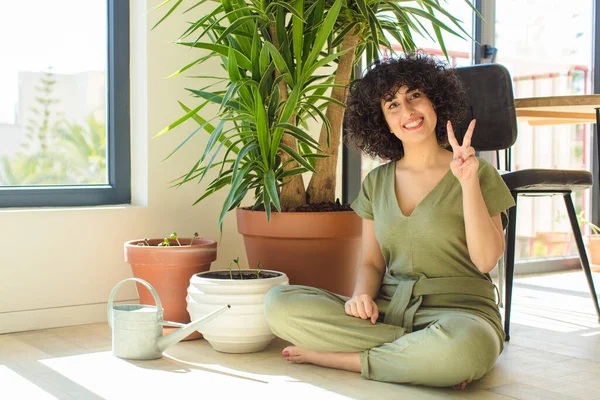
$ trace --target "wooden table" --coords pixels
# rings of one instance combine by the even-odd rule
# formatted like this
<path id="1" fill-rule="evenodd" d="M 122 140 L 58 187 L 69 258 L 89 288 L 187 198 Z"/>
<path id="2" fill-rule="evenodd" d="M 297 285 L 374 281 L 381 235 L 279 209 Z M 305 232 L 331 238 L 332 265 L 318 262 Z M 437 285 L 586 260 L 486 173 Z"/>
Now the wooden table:
<path id="1" fill-rule="evenodd" d="M 518 121 L 525 121 L 534 126 L 566 124 L 596 123 L 596 130 L 600 133 L 600 95 L 596 94 L 591 95 L 554 96 L 548 97 L 524 98 L 515 99 L 515 104 L 516 114 Z M 593 293 L 594 291 L 592 284 L 591 276 L 588 276 L 588 284 Z M 597 150 L 600 157 L 600 140 L 596 140 Z M 600 172 L 596 170 L 592 172 L 596 177 Z M 593 201 L 597 201 L 597 194 L 593 194 Z M 598 178 L 594 178 L 596 187 Z M 580 253 L 585 250 L 579 249 Z M 503 278 L 499 281 L 503 283 Z M 597 302 L 596 297 L 593 302 Z"/>
<path id="2" fill-rule="evenodd" d="M 532 126 L 538 126 L 564 124 L 596 123 L 597 129 L 600 129 L 600 94 L 591 94 L 589 95 L 555 96 L 547 97 L 525 98 L 515 99 L 515 108 L 518 121 L 526 121 Z M 600 157 L 600 140 L 597 140 L 597 147 L 598 154 Z"/>
<path id="3" fill-rule="evenodd" d="M 600 94 L 595 94 L 591 95 L 554 96 L 550 97 L 522 98 L 515 99 L 516 114 L 519 121 L 527 121 L 531 126 L 566 124 L 591 123 L 600 122 L 600 114 L 596 108 L 600 108 Z"/>

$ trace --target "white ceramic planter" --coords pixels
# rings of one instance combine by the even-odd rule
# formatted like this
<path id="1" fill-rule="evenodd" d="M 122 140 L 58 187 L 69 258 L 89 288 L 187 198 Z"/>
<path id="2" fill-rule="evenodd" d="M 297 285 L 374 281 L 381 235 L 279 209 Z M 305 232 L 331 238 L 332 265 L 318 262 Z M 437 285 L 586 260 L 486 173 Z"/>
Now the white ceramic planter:
<path id="1" fill-rule="evenodd" d="M 290 284 L 287 275 L 277 271 L 263 270 L 263 272 L 276 275 L 275 277 L 256 279 L 233 280 L 229 279 L 229 270 L 218 270 L 205 272 L 193 275 L 188 288 L 187 303 L 187 309 L 193 321 L 227 304 L 231 305 L 231 309 L 201 327 L 199 331 L 215 350 L 226 353 L 248 353 L 262 351 L 271 341 L 275 337 L 268 326 L 264 313 L 264 298 L 269 289 L 275 286 Z M 204 277 L 216 274 L 226 277 L 226 279 Z M 256 270 L 243 270 L 245 275 L 251 273 L 256 274 Z"/>

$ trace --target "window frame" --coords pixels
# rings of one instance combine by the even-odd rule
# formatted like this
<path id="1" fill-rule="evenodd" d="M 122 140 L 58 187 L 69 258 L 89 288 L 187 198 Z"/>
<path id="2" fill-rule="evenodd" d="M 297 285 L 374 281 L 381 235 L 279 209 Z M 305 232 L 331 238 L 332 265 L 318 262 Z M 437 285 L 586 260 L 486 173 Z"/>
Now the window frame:
<path id="1" fill-rule="evenodd" d="M 123 204 L 131 204 L 130 119 L 130 66 L 129 19 L 130 10 L 129 1 L 117 0 L 107 0 L 107 77 L 106 81 L 107 115 L 107 166 L 108 184 L 88 185 L 56 185 L 20 187 L 22 186 L 0 187 L 0 207 L 54 207 Z"/>

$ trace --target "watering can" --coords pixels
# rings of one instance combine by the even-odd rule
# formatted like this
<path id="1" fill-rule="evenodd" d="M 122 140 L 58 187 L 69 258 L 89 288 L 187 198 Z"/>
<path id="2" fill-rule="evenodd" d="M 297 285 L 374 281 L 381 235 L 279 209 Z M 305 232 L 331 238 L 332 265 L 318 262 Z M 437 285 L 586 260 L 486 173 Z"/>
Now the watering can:
<path id="1" fill-rule="evenodd" d="M 164 350 L 168 347 L 177 343 L 196 330 L 202 325 L 210 321 L 228 309 L 231 305 L 226 305 L 207 315 L 186 325 L 180 323 L 163 320 L 163 310 L 159 296 L 149 283 L 139 278 L 129 278 L 120 282 L 113 288 L 108 301 L 108 322 L 112 332 L 112 344 L 113 354 L 120 358 L 138 360 L 148 360 L 161 358 Z M 112 306 L 117 291 L 121 285 L 130 280 L 138 282 L 146 287 L 151 293 L 155 301 L 156 306 L 134 304 L 118 305 Z M 162 326 L 177 326 L 179 329 L 164 336 Z"/>

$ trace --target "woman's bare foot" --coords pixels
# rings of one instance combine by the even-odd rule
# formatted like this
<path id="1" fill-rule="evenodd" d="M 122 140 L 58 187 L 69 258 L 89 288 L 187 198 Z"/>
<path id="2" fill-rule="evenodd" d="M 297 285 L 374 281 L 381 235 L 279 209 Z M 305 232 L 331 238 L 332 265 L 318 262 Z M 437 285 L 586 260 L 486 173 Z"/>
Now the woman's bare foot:
<path id="1" fill-rule="evenodd" d="M 283 349 L 282 356 L 289 362 L 302 364 L 303 363 L 307 363 L 332 368 L 345 370 L 353 372 L 360 372 L 361 369 L 359 353 L 324 352 L 318 352 L 304 349 L 294 346 L 290 346 Z"/>
<path id="2" fill-rule="evenodd" d="M 361 372 L 361 367 L 360 362 L 359 353 L 322 352 L 318 352 L 304 349 L 296 346 L 288 346 L 282 350 L 282 356 L 289 362 L 301 364 L 306 363 L 332 368 L 345 370 L 353 372 Z M 452 387 L 456 390 L 464 390 L 468 384 L 473 381 L 470 379 L 460 383 Z"/>
<path id="3" fill-rule="evenodd" d="M 473 381 L 470 379 L 465 381 L 464 381 L 457 385 L 456 385 L 452 387 L 456 390 L 464 390 L 466 388 L 467 384 L 471 383 Z"/>
<path id="4" fill-rule="evenodd" d="M 315 364 L 317 356 L 314 351 L 307 350 L 294 346 L 288 346 L 282 350 L 282 356 L 289 362 L 301 364 L 306 363 Z"/>

